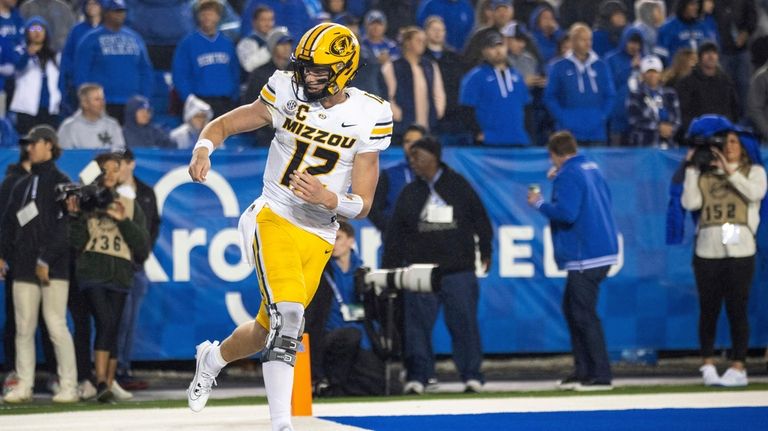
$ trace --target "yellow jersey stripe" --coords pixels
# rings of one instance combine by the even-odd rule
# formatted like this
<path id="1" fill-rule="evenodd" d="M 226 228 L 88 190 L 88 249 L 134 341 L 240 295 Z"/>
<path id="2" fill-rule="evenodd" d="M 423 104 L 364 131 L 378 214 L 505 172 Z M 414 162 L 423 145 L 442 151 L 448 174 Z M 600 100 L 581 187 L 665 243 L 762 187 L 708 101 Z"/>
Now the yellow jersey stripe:
<path id="1" fill-rule="evenodd" d="M 391 126 L 387 127 L 382 127 L 374 128 L 371 133 L 371 135 L 387 134 L 391 134 L 393 132 L 393 128 L 394 127 Z"/>
<path id="2" fill-rule="evenodd" d="M 272 93 L 270 93 L 266 86 L 264 87 L 263 87 L 260 94 L 264 99 L 273 104 L 274 104 L 276 100 L 276 96 Z"/>

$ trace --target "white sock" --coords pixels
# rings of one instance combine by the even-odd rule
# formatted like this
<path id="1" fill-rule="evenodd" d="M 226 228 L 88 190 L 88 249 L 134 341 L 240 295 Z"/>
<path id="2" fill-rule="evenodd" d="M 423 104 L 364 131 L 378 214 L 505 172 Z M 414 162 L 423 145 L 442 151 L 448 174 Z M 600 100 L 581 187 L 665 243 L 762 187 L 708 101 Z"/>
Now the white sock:
<path id="1" fill-rule="evenodd" d="M 264 362 L 262 368 L 269 407 L 272 426 L 273 431 L 293 430 L 291 423 L 291 399 L 294 377 L 294 367 L 281 361 Z M 303 304 L 291 302 L 281 302 L 276 305 L 283 318 L 283 325 L 279 334 L 298 339 L 298 332 L 302 321 L 304 309 Z"/>
<path id="2" fill-rule="evenodd" d="M 292 431 L 291 420 L 291 400 L 294 376 L 294 368 L 286 363 L 278 361 L 270 361 L 263 364 L 263 373 L 267 395 L 272 427 L 272 431 L 283 431 L 286 427 Z"/>
<path id="3" fill-rule="evenodd" d="M 228 364 L 223 358 L 221 354 L 219 345 L 215 345 L 210 349 L 209 353 L 204 360 L 206 368 L 214 371 L 217 373 Z"/>

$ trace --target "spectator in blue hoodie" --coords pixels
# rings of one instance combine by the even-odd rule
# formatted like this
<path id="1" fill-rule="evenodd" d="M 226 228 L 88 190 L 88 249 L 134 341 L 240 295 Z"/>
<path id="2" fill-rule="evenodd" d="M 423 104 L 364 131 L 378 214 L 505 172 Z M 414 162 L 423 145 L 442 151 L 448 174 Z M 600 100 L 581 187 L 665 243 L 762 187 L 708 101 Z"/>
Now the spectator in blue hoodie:
<path id="1" fill-rule="evenodd" d="M 484 63 L 471 70 L 462 80 L 460 94 L 460 104 L 466 106 L 479 127 L 473 127 L 476 131 L 476 142 L 486 145 L 501 146 L 526 146 L 532 144 L 525 128 L 525 115 L 526 107 L 532 100 L 524 79 L 515 69 L 509 66 L 507 46 L 501 34 L 490 33 L 483 47 Z"/>
<path id="2" fill-rule="evenodd" d="M 467 0 L 423 0 L 417 11 L 417 24 L 423 27 L 428 17 L 435 15 L 440 16 L 445 23 L 447 33 L 446 37 L 448 45 L 457 50 L 461 50 L 464 46 L 474 26 L 474 10 L 471 3 Z"/>
<path id="3" fill-rule="evenodd" d="M 172 72 L 174 86 L 182 100 L 186 100 L 190 95 L 194 95 L 210 105 L 216 117 L 234 108 L 239 98 L 240 68 L 233 42 L 217 29 L 223 12 L 223 6 L 218 0 L 201 0 L 196 5 L 196 15 L 198 22 L 198 29 L 183 39 L 177 48 L 174 56 Z"/>
<path id="4" fill-rule="evenodd" d="M 247 4 L 241 14 L 241 20 L 240 35 L 247 35 L 252 33 L 252 24 L 251 19 L 256 8 L 262 5 L 271 8 L 274 12 L 276 26 L 284 26 L 288 28 L 290 34 L 297 35 L 303 35 L 314 23 L 308 12 L 307 8 L 302 0 L 248 0 Z"/>
<path id="5" fill-rule="evenodd" d="M 133 97 L 126 103 L 125 116 L 122 129 L 125 142 L 126 148 L 148 147 L 165 148 L 175 148 L 176 146 L 167 133 L 157 126 L 152 123 L 152 109 L 148 99 L 138 95 Z"/>
<path id="6" fill-rule="evenodd" d="M 190 0 L 126 0 L 130 10 L 127 19 L 128 26 L 139 34 L 145 42 L 151 63 L 156 70 L 170 71 L 174 50 L 179 42 L 194 29 L 194 22 Z"/>
<path id="7" fill-rule="evenodd" d="M 609 119 L 610 145 L 615 146 L 622 146 L 627 144 L 629 126 L 627 119 L 626 101 L 630 92 L 636 90 L 638 85 L 643 48 L 643 40 L 641 32 L 637 28 L 629 27 L 624 32 L 620 44 L 621 48 L 611 51 L 605 60 L 610 68 L 616 93 L 616 101 Z"/>
<path id="8" fill-rule="evenodd" d="M 531 15 L 529 25 L 529 29 L 540 55 L 542 64 L 546 64 L 558 54 L 558 44 L 563 36 L 563 32 L 560 28 L 554 10 L 550 5 L 545 3 L 535 9 Z"/>
<path id="9" fill-rule="evenodd" d="M 597 311 L 597 306 L 600 283 L 605 279 L 611 266 L 618 262 L 618 232 L 612 211 L 611 194 L 608 185 L 597 164 L 580 154 L 574 136 L 567 132 L 558 132 L 551 136 L 547 146 L 553 166 L 548 175 L 553 179 L 551 202 L 545 202 L 540 192 L 533 190 L 528 192 L 528 202 L 550 221 L 555 260 L 559 268 L 568 271 L 563 301 L 563 310 L 570 333 L 574 360 L 574 372 L 557 384 L 560 389 L 583 391 L 612 389 L 612 375 L 603 330 Z"/>
<path id="10" fill-rule="evenodd" d="M 79 43 L 86 34 L 100 25 L 102 20 L 102 6 L 100 0 L 88 0 L 82 3 L 82 12 L 84 19 L 73 27 L 68 35 L 62 51 L 60 59 L 59 90 L 62 95 L 62 100 L 60 109 L 61 113 L 64 117 L 69 116 L 77 110 L 78 106 L 77 88 L 74 82 L 76 49 Z"/>
<path id="11" fill-rule="evenodd" d="M 551 66 L 548 75 L 548 81 L 544 95 L 544 102 L 555 120 L 558 129 L 568 130 L 575 135 L 580 145 L 605 145 L 607 138 L 607 121 L 616 98 L 613 82 L 609 68 L 592 50 L 592 32 L 586 25 L 577 23 L 572 26 L 569 33 L 572 49 L 565 57 Z"/>
<path id="12" fill-rule="evenodd" d="M 17 6 L 18 0 L 0 0 L 0 38 L 6 39 L 10 44 L 11 46 L 15 46 L 23 41 L 23 33 L 24 21 L 19 12 Z"/>
<path id="13" fill-rule="evenodd" d="M 103 87 L 106 99 L 106 109 L 110 116 L 119 120 L 124 118 L 125 102 L 136 93 L 149 98 L 152 90 L 152 68 L 144 42 L 138 34 L 124 26 L 126 15 L 126 8 L 124 0 L 106 0 L 103 4 L 103 25 L 86 34 L 77 47 L 75 55 L 75 83 L 77 87 L 85 83 L 98 83 Z"/>
<path id="14" fill-rule="evenodd" d="M 21 134 L 25 134 L 36 125 L 47 124 L 57 128 L 60 122 L 59 111 L 61 96 L 57 86 L 59 73 L 56 54 L 50 45 L 50 35 L 48 31 L 49 25 L 41 16 L 34 16 L 27 21 L 25 28 L 25 42 L 16 48 L 14 61 L 16 69 L 15 78 L 16 82 L 14 94 L 10 106 L 10 110 L 16 113 L 16 129 Z"/>
<path id="15" fill-rule="evenodd" d="M 671 16 L 659 30 L 658 35 L 656 53 L 661 57 L 667 66 L 679 48 L 688 47 L 696 51 L 701 44 L 705 41 L 718 41 L 718 36 L 711 26 L 707 25 L 700 17 L 700 0 L 679 0 L 676 7 L 674 16 Z"/>
<path id="16" fill-rule="evenodd" d="M 619 48 L 623 32 L 627 24 L 627 9 L 623 2 L 616 0 L 604 0 L 600 5 L 599 12 L 594 26 L 593 39 L 593 49 L 601 58 L 605 57 L 608 52 Z"/>

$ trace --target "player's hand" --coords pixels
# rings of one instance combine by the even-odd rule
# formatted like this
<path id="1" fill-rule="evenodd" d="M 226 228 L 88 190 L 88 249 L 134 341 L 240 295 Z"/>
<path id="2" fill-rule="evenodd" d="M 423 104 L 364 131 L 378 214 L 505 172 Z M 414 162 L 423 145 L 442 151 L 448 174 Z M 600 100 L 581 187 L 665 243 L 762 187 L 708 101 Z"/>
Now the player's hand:
<path id="1" fill-rule="evenodd" d="M 205 182 L 207 174 L 211 167 L 208 149 L 204 148 L 199 148 L 194 151 L 190 162 L 188 171 L 191 178 L 194 182 Z"/>
<path id="2" fill-rule="evenodd" d="M 49 267 L 45 265 L 37 264 L 35 269 L 35 273 L 42 286 L 46 286 L 50 285 L 49 272 Z"/>
<path id="3" fill-rule="evenodd" d="M 309 203 L 314 204 L 323 205 L 329 208 L 337 206 L 337 198 L 334 193 L 328 191 L 322 183 L 314 176 L 308 173 L 295 170 L 289 177 L 289 184 L 295 196 L 296 196 Z"/>

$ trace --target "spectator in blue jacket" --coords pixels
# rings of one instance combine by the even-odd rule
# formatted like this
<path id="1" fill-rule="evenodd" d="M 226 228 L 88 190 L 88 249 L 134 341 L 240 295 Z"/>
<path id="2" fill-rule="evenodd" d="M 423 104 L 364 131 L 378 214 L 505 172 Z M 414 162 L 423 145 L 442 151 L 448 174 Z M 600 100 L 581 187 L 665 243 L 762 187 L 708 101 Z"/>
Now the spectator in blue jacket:
<path id="1" fill-rule="evenodd" d="M 681 124 L 681 117 L 679 100 L 673 88 L 661 86 L 661 74 L 663 67 L 661 60 L 656 56 L 651 55 L 643 58 L 640 67 L 642 79 L 638 88 L 630 93 L 626 104 L 627 108 L 628 122 L 630 127 L 629 142 L 630 146 L 668 148 L 674 144 L 674 136 Z"/>
<path id="2" fill-rule="evenodd" d="M 471 3 L 467 0 L 426 0 L 422 1 L 417 11 L 417 24 L 423 27 L 428 17 L 434 15 L 440 16 L 443 20 L 445 24 L 447 32 L 446 38 L 448 45 L 457 50 L 461 50 L 464 46 L 474 26 L 474 10 Z"/>
<path id="3" fill-rule="evenodd" d="M 408 155 L 412 145 L 417 141 L 427 135 L 427 128 L 417 124 L 412 124 L 406 130 L 403 136 L 402 145 L 404 156 L 404 160 L 392 166 L 386 168 L 381 171 L 377 185 L 374 199 L 368 217 L 369 219 L 380 232 L 382 239 L 386 238 L 386 231 L 387 225 L 393 213 L 395 204 L 400 193 L 405 186 L 414 180 L 415 177 L 408 160 Z"/>
<path id="4" fill-rule="evenodd" d="M 241 20 L 240 35 L 251 35 L 252 27 L 251 19 L 256 8 L 262 5 L 271 8 L 274 12 L 276 26 L 284 26 L 288 28 L 290 34 L 297 35 L 303 35 L 314 23 L 308 12 L 307 8 L 302 0 L 248 0 L 247 4 L 241 14 Z"/>
<path id="5" fill-rule="evenodd" d="M 83 20 L 74 26 L 69 33 L 63 48 L 60 59 L 59 90 L 62 96 L 60 111 L 65 118 L 75 112 L 78 108 L 77 88 L 75 84 L 75 58 L 77 46 L 85 35 L 100 25 L 102 20 L 102 6 L 100 0 L 88 0 L 82 3 L 82 8 Z"/>
<path id="6" fill-rule="evenodd" d="M 656 52 L 667 65 L 674 56 L 678 49 L 688 47 L 696 51 L 701 44 L 705 41 L 718 41 L 718 36 L 712 27 L 708 26 L 700 17 L 700 0 L 680 0 L 677 5 L 674 16 L 671 16 L 660 28 L 658 33 L 657 46 Z"/>
<path id="7" fill-rule="evenodd" d="M 0 0 L 0 38 L 6 39 L 10 44 L 11 46 L 15 46 L 23 41 L 24 36 L 23 32 L 24 24 L 24 20 L 21 16 L 17 7 L 18 0 Z"/>
<path id="8" fill-rule="evenodd" d="M 544 102 L 555 120 L 558 129 L 571 131 L 581 145 L 606 144 L 607 120 L 615 101 L 615 91 L 608 66 L 591 50 L 592 32 L 586 25 L 576 23 L 572 26 L 568 34 L 573 49 L 566 56 L 551 66 L 548 75 L 548 82 L 545 89 Z"/>
<path id="9" fill-rule="evenodd" d="M 384 64 L 389 61 L 395 61 L 400 55 L 400 50 L 396 42 L 386 37 L 387 23 L 387 18 L 380 10 L 371 10 L 366 15 L 364 19 L 364 25 L 365 31 L 363 37 L 360 41 L 361 46 L 371 51 L 380 64 Z"/>
<path id="10" fill-rule="evenodd" d="M 77 47 L 75 55 L 75 84 L 78 88 L 85 83 L 98 83 L 103 87 L 106 99 L 106 109 L 110 116 L 121 121 L 124 116 L 125 102 L 136 93 L 149 98 L 152 90 L 152 68 L 144 42 L 140 36 L 132 30 L 124 26 L 126 15 L 126 8 L 124 0 L 105 0 L 103 7 L 103 25 L 86 34 Z"/>
<path id="11" fill-rule="evenodd" d="M 626 101 L 630 91 L 637 89 L 640 72 L 640 62 L 642 58 L 643 46 L 643 40 L 642 35 L 638 29 L 629 26 L 623 33 L 619 48 L 610 52 L 607 56 L 605 61 L 609 66 L 612 76 L 614 87 L 616 91 L 616 101 L 609 119 L 610 145 L 615 146 L 626 145 L 628 128 Z"/>
<path id="12" fill-rule="evenodd" d="M 606 181 L 597 164 L 578 153 L 576 139 L 568 132 L 557 132 L 551 136 L 547 146 L 553 167 L 548 176 L 553 179 L 552 200 L 546 203 L 539 191 L 531 190 L 528 194 L 528 203 L 550 220 L 555 260 L 559 268 L 568 271 L 563 301 L 563 310 L 570 332 L 575 368 L 573 373 L 558 383 L 560 389 L 583 391 L 611 389 L 612 376 L 602 326 L 597 313 L 597 306 L 599 287 L 608 274 L 610 267 L 618 262 L 618 233 L 611 207 L 611 194 Z"/>
<path id="13" fill-rule="evenodd" d="M 478 143 L 497 146 L 526 146 L 532 144 L 525 128 L 525 115 L 526 107 L 532 100 L 523 76 L 509 65 L 507 54 L 507 46 L 500 33 L 490 33 L 483 47 L 484 63 L 474 68 L 464 76 L 461 84 L 459 104 L 467 107 L 478 125 L 475 138 Z"/>
<path id="14" fill-rule="evenodd" d="M 558 54 L 558 45 L 563 36 L 563 32 L 560 27 L 556 19 L 555 10 L 548 3 L 544 3 L 533 11 L 530 17 L 529 24 L 529 29 L 540 55 L 542 64 L 546 64 Z"/>
<path id="15" fill-rule="evenodd" d="M 198 30 L 185 37 L 176 49 L 173 62 L 173 81 L 175 88 L 182 100 L 186 100 L 190 95 L 194 95 L 210 105 L 216 117 L 234 108 L 239 98 L 240 67 L 233 42 L 217 29 L 224 7 L 218 0 L 201 0 L 196 5 L 196 14 L 198 21 Z"/>
<path id="16" fill-rule="evenodd" d="M 604 0 L 600 5 L 599 12 L 594 27 L 593 40 L 593 50 L 602 58 L 610 51 L 620 48 L 620 44 L 624 30 L 627 25 L 627 9 L 624 3 L 618 0 Z"/>
<path id="17" fill-rule="evenodd" d="M 191 0 L 127 0 L 129 7 L 129 14 L 127 18 L 128 26 L 137 32 L 145 41 L 151 63 L 156 70 L 170 71 L 174 50 L 179 42 L 194 29 L 194 20 L 192 16 L 192 9 L 189 5 Z"/>

